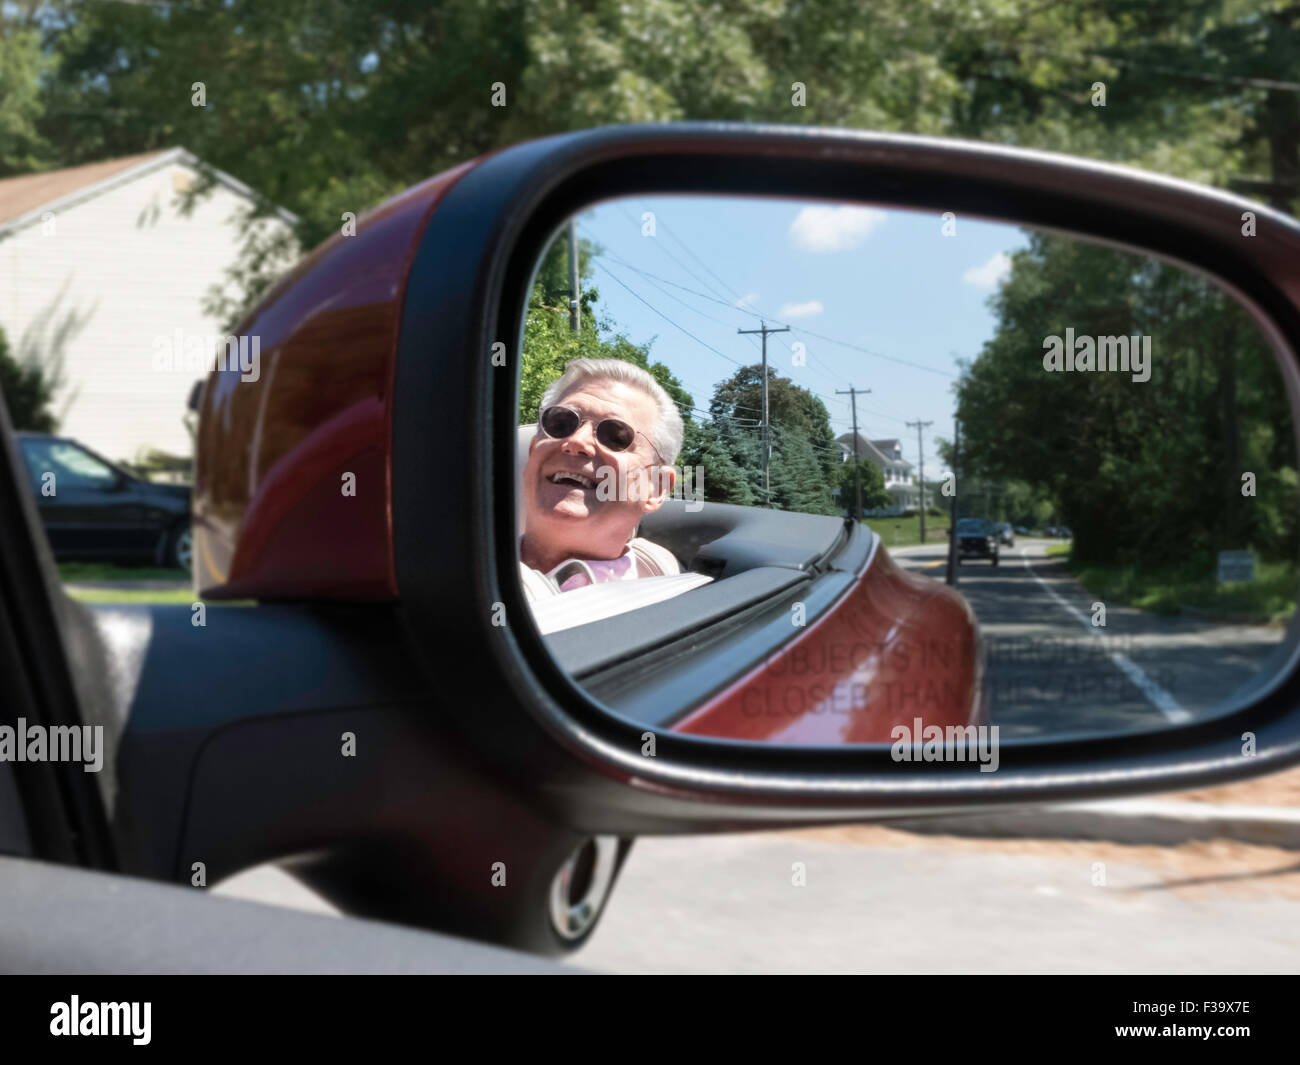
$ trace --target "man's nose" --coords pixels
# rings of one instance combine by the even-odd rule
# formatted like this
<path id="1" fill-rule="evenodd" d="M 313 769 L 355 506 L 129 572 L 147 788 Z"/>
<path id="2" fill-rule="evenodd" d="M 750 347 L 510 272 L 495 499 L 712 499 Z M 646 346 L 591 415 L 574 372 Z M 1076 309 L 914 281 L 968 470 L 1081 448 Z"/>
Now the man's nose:
<path id="1" fill-rule="evenodd" d="M 583 422 L 574 433 L 564 439 L 563 446 L 567 453 L 595 454 L 596 442 L 594 427 L 591 422 Z"/>

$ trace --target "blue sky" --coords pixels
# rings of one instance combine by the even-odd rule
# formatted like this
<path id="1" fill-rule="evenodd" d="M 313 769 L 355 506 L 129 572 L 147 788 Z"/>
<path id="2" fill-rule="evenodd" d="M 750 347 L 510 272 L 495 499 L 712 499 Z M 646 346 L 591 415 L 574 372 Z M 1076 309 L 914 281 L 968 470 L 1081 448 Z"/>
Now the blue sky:
<path id="1" fill-rule="evenodd" d="M 688 196 L 624 198 L 596 206 L 579 216 L 579 234 L 604 248 L 589 282 L 599 288 L 601 313 L 636 343 L 653 340 L 651 358 L 665 363 L 693 394 L 697 406 L 706 410 L 715 385 L 743 365 L 760 360 L 759 338 L 738 335 L 736 329 L 788 323 L 795 329 L 768 337 L 769 368 L 822 395 L 837 435 L 851 429 L 849 396 L 835 396 L 835 389 L 871 388 L 872 394 L 858 396 L 859 429 L 870 439 L 900 438 L 905 458 L 917 462 L 916 430 L 905 427 L 905 421 L 933 421 L 925 432 L 927 481 L 940 473 L 933 437 L 951 438 L 956 358 L 974 358 L 995 327 L 986 303 L 1007 268 L 1007 255 L 1026 244 L 1024 233 L 1015 227 L 957 217 L 954 236 L 944 236 L 941 215 L 871 207 L 781 200 Z M 793 343 L 805 344 L 806 365 L 794 365 Z M 642 235 L 644 212 L 654 213 L 654 236 Z"/>

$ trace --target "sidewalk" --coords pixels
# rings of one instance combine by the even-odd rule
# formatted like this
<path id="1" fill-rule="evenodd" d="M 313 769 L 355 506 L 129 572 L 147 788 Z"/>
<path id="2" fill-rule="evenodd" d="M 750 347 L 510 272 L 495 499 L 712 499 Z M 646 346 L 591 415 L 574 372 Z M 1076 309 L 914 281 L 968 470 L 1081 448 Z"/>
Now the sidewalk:
<path id="1" fill-rule="evenodd" d="M 887 827 L 923 835 L 948 835 L 968 837 L 1106 840 L 1117 843 L 1165 846 L 1204 840 L 1224 839 L 1256 845 L 1300 850 L 1300 768 L 1217 788 L 1175 793 L 1169 795 L 994 811 L 887 822 Z"/>

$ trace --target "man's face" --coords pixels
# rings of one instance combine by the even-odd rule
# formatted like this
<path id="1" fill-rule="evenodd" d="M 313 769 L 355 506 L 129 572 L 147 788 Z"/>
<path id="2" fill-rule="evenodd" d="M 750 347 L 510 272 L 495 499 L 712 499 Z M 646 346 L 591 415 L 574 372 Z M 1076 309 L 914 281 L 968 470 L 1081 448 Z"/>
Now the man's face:
<path id="1" fill-rule="evenodd" d="M 532 442 L 523 475 L 526 516 L 526 540 L 531 556 L 560 562 L 569 557 L 596 559 L 620 557 L 643 515 L 657 510 L 672 491 L 672 472 L 658 469 L 658 460 L 646 436 L 656 423 L 657 409 L 654 400 L 642 390 L 617 381 L 598 379 L 578 383 L 555 402 L 578 411 L 584 421 L 571 436 L 557 440 L 539 432 Z M 639 431 L 631 448 L 622 452 L 609 450 L 596 438 L 596 426 L 606 418 L 618 418 Z"/>

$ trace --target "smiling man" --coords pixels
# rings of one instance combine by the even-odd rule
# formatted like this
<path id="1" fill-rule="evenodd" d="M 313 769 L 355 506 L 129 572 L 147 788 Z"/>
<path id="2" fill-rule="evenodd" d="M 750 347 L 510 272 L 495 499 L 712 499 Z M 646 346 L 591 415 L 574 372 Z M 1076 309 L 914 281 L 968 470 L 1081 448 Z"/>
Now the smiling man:
<path id="1" fill-rule="evenodd" d="M 642 517 L 659 509 L 674 490 L 676 473 L 673 467 L 683 441 L 683 421 L 671 398 L 651 375 L 635 365 L 618 360 L 575 359 L 545 392 L 523 474 L 524 530 L 520 547 L 522 576 L 529 599 L 602 582 L 680 573 L 680 566 L 670 551 L 635 536 Z"/>

